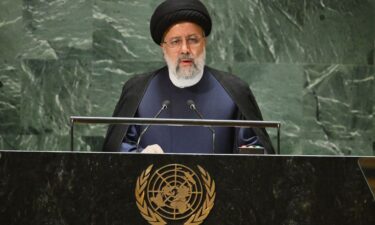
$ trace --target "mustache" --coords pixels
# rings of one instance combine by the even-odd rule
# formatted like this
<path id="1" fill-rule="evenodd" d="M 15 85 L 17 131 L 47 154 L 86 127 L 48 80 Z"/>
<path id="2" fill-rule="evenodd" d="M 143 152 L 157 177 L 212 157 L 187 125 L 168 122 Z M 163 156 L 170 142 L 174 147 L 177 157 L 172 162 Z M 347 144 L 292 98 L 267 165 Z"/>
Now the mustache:
<path id="1" fill-rule="evenodd" d="M 181 61 L 185 60 L 189 60 L 192 61 L 192 67 L 196 69 L 198 69 L 198 66 L 196 62 L 193 57 L 192 57 L 188 54 L 184 54 L 182 55 L 178 58 L 176 67 L 176 71 L 180 71 L 181 67 L 180 69 L 180 65 Z"/>
<path id="2" fill-rule="evenodd" d="M 194 58 L 189 54 L 181 54 L 181 56 L 179 56 L 178 61 L 179 64 L 182 60 L 190 60 L 194 62 Z"/>

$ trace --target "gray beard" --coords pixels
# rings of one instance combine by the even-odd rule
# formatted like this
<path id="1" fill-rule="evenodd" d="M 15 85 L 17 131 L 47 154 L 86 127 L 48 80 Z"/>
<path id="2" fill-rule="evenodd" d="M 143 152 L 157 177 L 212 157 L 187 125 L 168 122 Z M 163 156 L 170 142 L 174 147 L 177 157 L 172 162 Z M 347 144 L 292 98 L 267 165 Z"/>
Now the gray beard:
<path id="1" fill-rule="evenodd" d="M 204 49 L 201 55 L 200 55 L 193 61 L 193 65 L 191 67 L 187 68 L 182 68 L 180 67 L 178 61 L 174 62 L 165 54 L 164 55 L 165 60 L 168 66 L 169 76 L 169 77 L 171 81 L 176 87 L 183 88 L 193 86 L 198 83 L 201 79 L 203 75 L 205 63 L 206 53 L 205 49 Z"/>

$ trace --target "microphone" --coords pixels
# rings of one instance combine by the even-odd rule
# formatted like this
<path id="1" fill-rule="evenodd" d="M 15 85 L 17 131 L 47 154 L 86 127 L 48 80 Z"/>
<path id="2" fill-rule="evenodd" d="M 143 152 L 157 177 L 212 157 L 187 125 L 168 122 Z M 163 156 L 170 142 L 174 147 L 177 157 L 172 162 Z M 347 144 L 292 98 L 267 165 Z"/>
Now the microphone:
<path id="1" fill-rule="evenodd" d="M 192 110 L 197 114 L 200 119 L 204 119 L 202 114 L 200 113 L 196 107 L 196 106 L 193 100 L 189 99 L 188 101 L 187 99 L 187 104 L 191 110 Z M 212 132 L 212 145 L 213 153 L 215 153 L 215 130 L 210 126 L 206 127 Z"/>
<path id="2" fill-rule="evenodd" d="M 150 126 L 152 124 L 150 124 L 146 126 L 140 134 L 137 141 L 136 146 L 136 152 L 139 152 L 139 146 L 141 139 L 146 132 Z M 162 107 L 160 109 L 153 118 L 158 118 L 162 111 L 168 108 L 168 106 L 170 103 L 170 101 L 168 100 L 164 100 L 162 103 Z"/>

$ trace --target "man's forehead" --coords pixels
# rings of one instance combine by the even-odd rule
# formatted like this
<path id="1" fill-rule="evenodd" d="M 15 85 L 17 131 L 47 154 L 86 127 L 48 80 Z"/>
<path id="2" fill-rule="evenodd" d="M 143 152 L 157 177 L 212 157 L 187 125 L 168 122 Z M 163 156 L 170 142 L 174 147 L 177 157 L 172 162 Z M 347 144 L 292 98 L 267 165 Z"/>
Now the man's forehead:
<path id="1" fill-rule="evenodd" d="M 177 37 L 184 36 L 201 35 L 205 32 L 204 31 L 202 27 L 195 23 L 189 22 L 183 21 L 185 22 L 180 22 L 173 25 L 164 33 L 164 38 L 167 37 Z"/>

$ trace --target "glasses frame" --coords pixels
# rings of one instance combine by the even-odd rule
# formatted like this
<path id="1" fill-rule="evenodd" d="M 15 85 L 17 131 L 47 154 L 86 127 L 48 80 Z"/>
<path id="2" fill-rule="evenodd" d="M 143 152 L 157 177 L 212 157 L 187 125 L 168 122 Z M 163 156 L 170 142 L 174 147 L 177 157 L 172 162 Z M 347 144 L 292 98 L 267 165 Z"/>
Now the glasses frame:
<path id="1" fill-rule="evenodd" d="M 164 41 L 160 44 L 165 44 L 168 48 L 173 49 L 180 49 L 183 45 L 183 39 L 185 39 L 186 44 L 189 48 L 192 47 L 198 47 L 202 42 L 202 40 L 206 38 L 205 35 L 199 35 L 194 34 L 184 37 L 184 38 L 180 36 L 178 37 L 174 37 L 167 41 Z M 196 38 L 197 39 L 197 43 L 192 43 L 188 41 L 192 39 L 192 37 Z M 173 41 L 178 41 L 176 40 L 180 41 L 179 44 L 172 44 Z"/>

